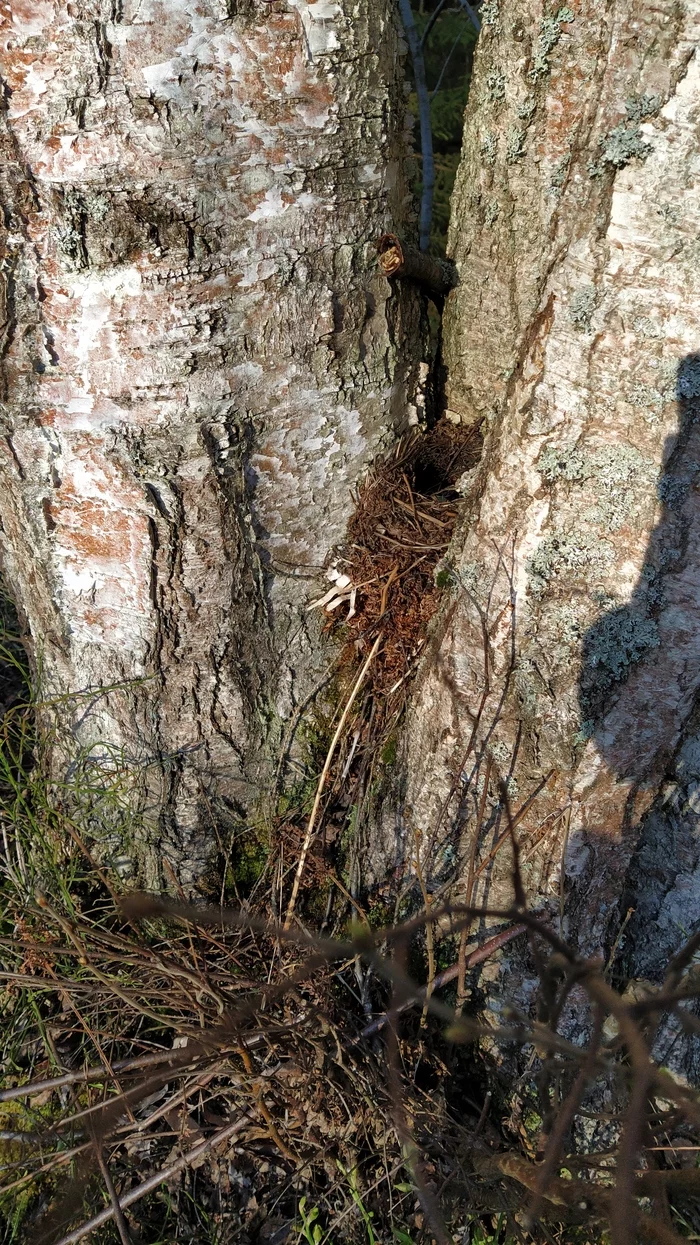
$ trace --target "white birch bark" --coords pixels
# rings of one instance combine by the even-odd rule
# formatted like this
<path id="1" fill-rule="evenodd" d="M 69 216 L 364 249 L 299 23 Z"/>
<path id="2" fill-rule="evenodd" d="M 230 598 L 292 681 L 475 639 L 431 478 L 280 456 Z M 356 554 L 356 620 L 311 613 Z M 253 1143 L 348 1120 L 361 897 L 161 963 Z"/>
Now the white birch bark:
<path id="1" fill-rule="evenodd" d="M 375 0 L 244 0 L 9 0 L 0 6 L 0 69 L 4 93 L 2 120 L 2 552 L 4 569 L 33 635 L 43 694 L 54 696 L 120 685 L 120 690 L 73 701 L 72 728 L 85 746 L 104 740 L 162 779 L 164 849 L 185 882 L 194 879 L 207 853 L 212 798 L 241 812 L 256 798 L 266 770 L 256 764 L 325 661 L 303 614 L 308 582 L 345 528 L 353 483 L 367 461 L 400 430 L 417 358 L 417 300 L 395 296 L 377 269 L 373 241 L 409 211 L 405 167 L 405 103 L 401 41 L 391 6 Z"/>

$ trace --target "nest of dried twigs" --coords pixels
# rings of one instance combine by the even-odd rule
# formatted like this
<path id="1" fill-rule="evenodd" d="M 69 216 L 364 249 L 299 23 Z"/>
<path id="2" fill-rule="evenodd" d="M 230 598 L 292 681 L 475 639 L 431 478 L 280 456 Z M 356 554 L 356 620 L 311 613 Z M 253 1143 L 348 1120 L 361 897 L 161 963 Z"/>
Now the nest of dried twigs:
<path id="1" fill-rule="evenodd" d="M 447 551 L 459 512 L 460 495 L 455 485 L 479 461 L 482 441 L 479 426 L 454 425 L 444 420 L 424 435 L 417 432 L 401 440 L 390 455 L 376 464 L 357 494 L 356 509 L 348 528 L 348 538 L 339 563 L 357 590 L 356 612 L 347 622 L 352 647 L 360 655 L 370 647 L 379 627 L 383 633 L 383 642 L 373 667 L 372 684 L 375 695 L 390 695 L 412 670 L 425 640 L 427 626 L 438 606 L 441 591 L 435 580 L 435 570 Z"/>

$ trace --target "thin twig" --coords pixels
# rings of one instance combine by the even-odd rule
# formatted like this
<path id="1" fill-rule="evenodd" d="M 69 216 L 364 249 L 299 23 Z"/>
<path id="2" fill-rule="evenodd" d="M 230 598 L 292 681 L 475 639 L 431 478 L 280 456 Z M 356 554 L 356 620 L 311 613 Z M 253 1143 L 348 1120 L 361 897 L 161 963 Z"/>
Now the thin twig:
<path id="1" fill-rule="evenodd" d="M 247 1112 L 244 1116 L 215 1133 L 174 1162 L 131 1190 L 117 1201 L 122 1211 L 170 1180 L 186 1167 L 191 1165 L 216 1145 L 229 1139 L 242 1130 L 251 1122 L 251 1114 Z M 76 1229 L 61 1238 L 55 1245 L 73 1245 L 114 1217 L 114 1207 L 110 1206 Z"/>
<path id="2" fill-rule="evenodd" d="M 379 634 L 357 678 L 347 701 L 329 748 L 319 781 L 296 872 L 291 896 L 286 915 L 284 928 L 288 929 L 291 923 L 302 877 L 318 813 L 323 792 L 335 751 L 353 704 L 363 684 L 370 667 L 383 639 L 383 633 Z"/>
<path id="3" fill-rule="evenodd" d="M 434 932 L 432 923 L 428 922 L 426 926 L 426 944 L 428 960 L 428 982 L 426 988 L 426 1000 L 421 1019 L 421 1027 L 425 1028 L 429 1011 L 429 1001 L 434 987 L 435 971 Z M 421 832 L 417 828 L 415 834 L 416 851 L 415 858 L 415 867 L 424 903 L 426 914 L 430 915 L 431 899 L 424 878 L 420 860 L 420 852 Z"/>
<path id="4" fill-rule="evenodd" d="M 493 937 L 466 957 L 466 967 L 471 968 L 486 960 L 502 947 L 525 932 L 526 925 L 515 925 Z M 431 994 L 459 976 L 460 966 L 459 961 L 433 978 Z M 379 1016 L 362 1030 L 357 1040 L 373 1036 L 384 1028 L 390 1020 L 390 1014 L 386 1012 Z M 425 990 L 417 989 L 408 1000 L 404 1001 L 397 1009 L 397 1014 L 422 1001 L 426 996 Z"/>
<path id="5" fill-rule="evenodd" d="M 472 904 L 475 877 L 476 861 L 488 794 L 491 771 L 493 762 L 490 754 L 487 759 L 486 772 L 483 778 L 483 784 L 470 856 L 468 875 L 465 896 L 467 904 Z M 465 979 L 466 975 L 466 950 L 467 942 L 472 923 L 465 924 L 461 934 L 459 954 L 459 967 L 456 1015 L 461 1015 L 464 1006 L 466 995 Z"/>
<path id="6" fill-rule="evenodd" d="M 120 1239 L 123 1245 L 132 1245 L 131 1239 L 126 1221 L 107 1165 L 104 1156 L 101 1145 L 96 1140 L 95 1145 L 96 1156 L 109 1198 Z"/>
<path id="7" fill-rule="evenodd" d="M 37 1095 L 47 1090 L 52 1090 L 71 1085 L 106 1079 L 105 1067 L 101 1066 L 95 1066 L 82 1070 L 70 1072 L 55 1078 L 32 1082 L 0 1091 L 0 1103 L 24 1097 Z M 164 1050 L 154 1054 L 137 1058 L 113 1062 L 110 1067 L 113 1072 L 141 1069 L 172 1059 L 173 1050 Z"/>

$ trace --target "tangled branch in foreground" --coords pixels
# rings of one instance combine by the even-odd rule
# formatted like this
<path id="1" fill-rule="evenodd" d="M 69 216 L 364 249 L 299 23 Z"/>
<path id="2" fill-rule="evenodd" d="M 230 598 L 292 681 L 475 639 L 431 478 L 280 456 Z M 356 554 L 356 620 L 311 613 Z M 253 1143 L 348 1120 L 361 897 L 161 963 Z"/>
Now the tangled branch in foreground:
<path id="1" fill-rule="evenodd" d="M 334 1147 L 336 1170 L 348 1171 L 341 1137 L 363 1097 L 371 1100 L 392 1157 L 390 1170 L 407 1169 L 413 1218 L 426 1240 L 454 1242 L 460 1198 L 471 1213 L 504 1212 L 514 1239 L 577 1239 L 569 1234 L 585 1226 L 588 1241 L 609 1230 L 613 1245 L 683 1240 L 674 1227 L 675 1210 L 700 1192 L 700 1170 L 679 1164 L 700 1128 L 698 1092 L 677 1082 L 653 1057 L 655 1032 L 664 1016 L 695 1036 L 700 1024 L 689 1008 L 700 992 L 692 961 L 700 946 L 698 934 L 671 963 L 664 984 L 641 1000 L 623 997 L 608 984 L 603 964 L 579 959 L 542 916 L 533 915 L 519 902 L 505 911 L 444 905 L 383 928 L 355 927 L 345 939 L 326 938 L 271 922 L 250 912 L 195 906 L 141 893 L 125 897 L 99 924 L 78 915 L 68 919 L 45 900 L 27 913 L 27 929 L 14 950 L 24 958 L 24 973 L 3 973 L 16 989 L 57 992 L 64 1000 L 63 1024 L 73 1035 L 81 1027 L 101 1056 L 99 1064 L 3 1089 L 0 1104 L 61 1100 L 45 1128 L 2 1134 L 18 1158 L 4 1164 L 4 1197 L 42 1175 L 74 1169 L 74 1177 L 56 1190 L 31 1240 L 71 1245 L 112 1219 L 129 1241 L 129 1208 L 187 1169 L 265 1140 L 292 1190 L 308 1187 L 312 1171 Z M 443 1050 L 485 1049 L 512 1063 L 515 1047 L 528 1049 L 540 1104 L 539 1132 L 529 1155 L 488 1119 L 488 1096 L 478 1119 L 456 1121 L 419 1088 L 410 1051 L 425 1041 L 427 1023 Z M 458 962 L 418 985 L 408 967 L 412 951 L 430 925 L 458 941 L 476 920 L 490 935 L 465 958 L 468 972 L 516 938 L 527 937 L 540 985 L 533 1017 L 507 1009 L 500 1023 L 459 1012 L 439 994 L 459 976 Z M 363 1024 L 357 1008 L 338 1007 L 337 995 L 360 964 L 371 974 L 382 1011 Z M 331 1118 L 322 1137 L 310 1117 L 313 1080 L 326 1100 L 344 1104 L 344 1130 Z M 565 1019 L 573 998 L 589 1015 L 588 1041 L 578 1045 L 565 1036 Z M 607 1146 L 583 1148 L 575 1143 L 581 1124 L 606 1122 Z M 98 1176 L 107 1192 L 108 1203 L 81 1222 L 85 1190 Z M 114 1061 L 115 1034 L 146 1051 L 150 1031 L 160 1048 Z M 127 1162 L 142 1147 L 156 1168 L 145 1180 Z M 462 1182 L 458 1197 L 440 1195 L 445 1180 Z M 368 1168 L 366 1135 L 363 1160 L 355 1151 L 355 1169 Z M 258 956 L 258 980 L 245 974 Z M 603 1094 L 615 1109 L 595 1110 Z M 439 1118 L 442 1144 L 429 1134 Z"/>

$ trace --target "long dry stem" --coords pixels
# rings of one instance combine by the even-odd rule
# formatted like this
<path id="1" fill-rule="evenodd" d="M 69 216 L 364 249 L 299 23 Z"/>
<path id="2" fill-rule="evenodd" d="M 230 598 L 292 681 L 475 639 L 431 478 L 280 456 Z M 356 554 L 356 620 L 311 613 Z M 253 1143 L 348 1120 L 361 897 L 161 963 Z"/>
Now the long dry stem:
<path id="1" fill-rule="evenodd" d="M 382 632 L 377 637 L 371 650 L 361 669 L 349 696 L 329 748 L 318 784 L 315 797 L 295 875 L 292 892 L 285 919 L 284 928 L 289 929 L 293 917 L 301 881 L 319 810 L 323 792 L 335 751 L 343 731 L 352 707 L 362 686 L 383 638 Z"/>

